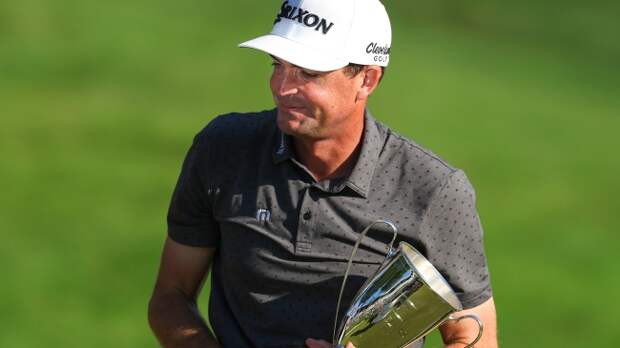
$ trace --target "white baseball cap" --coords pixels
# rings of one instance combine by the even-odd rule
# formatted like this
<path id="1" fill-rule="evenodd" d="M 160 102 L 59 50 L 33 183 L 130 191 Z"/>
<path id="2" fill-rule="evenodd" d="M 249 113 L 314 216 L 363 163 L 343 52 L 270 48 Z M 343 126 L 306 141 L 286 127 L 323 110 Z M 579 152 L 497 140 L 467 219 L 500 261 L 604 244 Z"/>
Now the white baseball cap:
<path id="1" fill-rule="evenodd" d="M 240 44 L 239 47 L 250 48 L 260 50 L 298 66 L 315 71 L 332 71 L 353 63 L 363 65 L 388 66 L 391 41 L 391 26 L 386 10 L 379 0 L 285 0 L 276 17 L 272 31 L 268 34 Z"/>

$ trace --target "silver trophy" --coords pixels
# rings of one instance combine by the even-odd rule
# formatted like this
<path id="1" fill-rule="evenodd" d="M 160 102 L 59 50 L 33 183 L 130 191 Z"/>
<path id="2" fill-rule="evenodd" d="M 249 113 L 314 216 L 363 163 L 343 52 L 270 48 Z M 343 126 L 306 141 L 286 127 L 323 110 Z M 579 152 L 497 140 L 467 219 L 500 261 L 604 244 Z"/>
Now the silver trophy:
<path id="1" fill-rule="evenodd" d="M 401 241 L 396 249 L 392 248 L 397 234 L 397 227 L 391 222 L 377 219 L 363 230 L 354 247 L 346 269 L 338 300 L 334 327 L 333 342 L 335 347 L 344 347 L 349 341 L 359 348 L 369 348 L 378 347 L 395 348 L 404 347 L 424 337 L 436 327 L 449 320 L 458 321 L 467 318 L 475 320 L 479 327 L 478 337 L 466 347 L 472 347 L 482 337 L 483 323 L 476 315 L 465 315 L 454 318 L 453 313 L 462 310 L 462 305 L 451 288 L 443 277 L 428 260 L 410 244 Z M 388 225 L 394 233 L 386 258 L 375 274 L 367 280 L 358 292 L 338 326 L 338 315 L 343 292 L 353 259 L 361 241 L 370 228 L 380 223 Z"/>

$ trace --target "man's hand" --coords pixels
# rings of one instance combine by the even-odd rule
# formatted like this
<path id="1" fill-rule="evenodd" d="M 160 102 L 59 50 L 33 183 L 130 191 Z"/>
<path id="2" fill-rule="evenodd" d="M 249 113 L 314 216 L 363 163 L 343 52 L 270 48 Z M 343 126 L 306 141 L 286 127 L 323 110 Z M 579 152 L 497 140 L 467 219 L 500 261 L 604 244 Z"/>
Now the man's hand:
<path id="1" fill-rule="evenodd" d="M 319 340 L 311 338 L 307 338 L 305 342 L 307 347 L 310 348 L 332 348 L 332 344 L 324 340 Z M 346 346 L 346 348 L 356 348 L 353 344 L 349 342 Z"/>
<path id="2" fill-rule="evenodd" d="M 448 321 L 439 327 L 446 348 L 461 348 L 472 342 L 478 334 L 478 325 L 472 320 L 468 319 L 464 319 L 459 321 Z M 483 335 L 480 340 L 474 346 L 484 348 L 497 348 L 496 323 L 496 313 L 493 298 L 490 299 L 474 308 L 455 313 L 454 316 L 458 317 L 462 315 L 473 314 L 477 315 L 482 321 L 484 325 Z"/>

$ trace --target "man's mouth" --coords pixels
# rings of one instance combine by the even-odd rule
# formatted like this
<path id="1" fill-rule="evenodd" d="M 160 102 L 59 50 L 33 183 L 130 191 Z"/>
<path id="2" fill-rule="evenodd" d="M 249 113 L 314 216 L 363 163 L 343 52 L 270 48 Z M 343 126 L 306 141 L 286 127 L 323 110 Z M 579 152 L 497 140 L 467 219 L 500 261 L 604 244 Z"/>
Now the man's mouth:
<path id="1" fill-rule="evenodd" d="M 295 104 L 284 104 L 282 103 L 278 105 L 279 109 L 285 112 L 300 112 L 305 109 L 303 105 Z"/>

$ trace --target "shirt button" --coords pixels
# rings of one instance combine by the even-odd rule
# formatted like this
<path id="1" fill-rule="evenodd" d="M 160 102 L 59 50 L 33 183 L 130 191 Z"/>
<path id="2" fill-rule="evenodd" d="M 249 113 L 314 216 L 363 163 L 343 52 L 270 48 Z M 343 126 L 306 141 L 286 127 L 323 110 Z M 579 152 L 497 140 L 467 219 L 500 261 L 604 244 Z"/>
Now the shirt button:
<path id="1" fill-rule="evenodd" d="M 303 218 L 304 220 L 308 220 L 310 219 L 312 215 L 310 211 L 308 211 L 303 214 Z"/>

